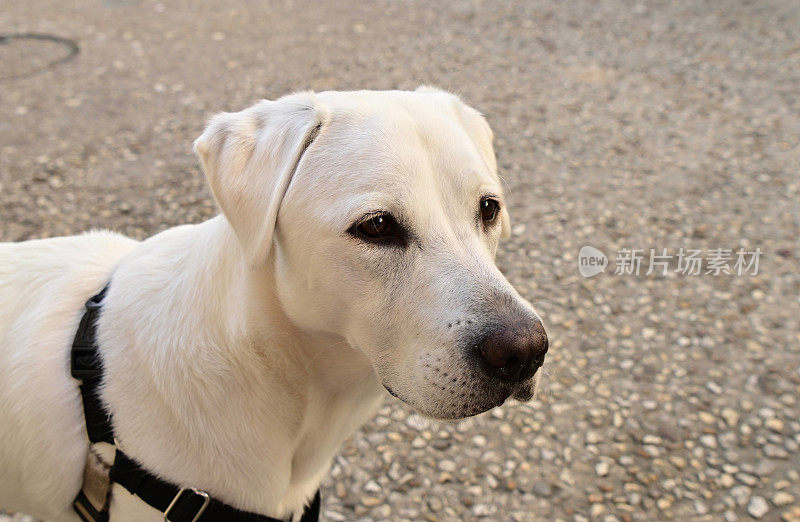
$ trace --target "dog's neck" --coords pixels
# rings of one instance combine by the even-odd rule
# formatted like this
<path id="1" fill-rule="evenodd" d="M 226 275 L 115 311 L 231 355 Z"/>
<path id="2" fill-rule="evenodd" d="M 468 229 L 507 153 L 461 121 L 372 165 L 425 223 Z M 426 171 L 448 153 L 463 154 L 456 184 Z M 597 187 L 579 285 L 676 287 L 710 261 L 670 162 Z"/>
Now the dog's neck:
<path id="1" fill-rule="evenodd" d="M 203 223 L 170 229 L 147 240 L 117 266 L 99 324 L 99 338 L 106 368 L 105 399 L 113 416 L 115 431 L 123 450 L 153 472 L 176 483 L 198 487 L 241 508 L 273 516 L 298 512 L 318 487 L 338 447 L 377 407 L 384 393 L 367 358 L 338 336 L 297 330 L 282 311 L 270 269 L 252 270 L 244 263 L 238 242 L 226 221 L 219 217 Z"/>

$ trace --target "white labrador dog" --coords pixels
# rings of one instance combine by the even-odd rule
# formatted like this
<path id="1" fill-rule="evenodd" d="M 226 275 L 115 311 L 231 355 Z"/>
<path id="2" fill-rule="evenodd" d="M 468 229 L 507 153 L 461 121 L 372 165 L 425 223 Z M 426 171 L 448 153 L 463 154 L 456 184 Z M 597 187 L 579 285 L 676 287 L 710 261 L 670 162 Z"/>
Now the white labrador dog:
<path id="1" fill-rule="evenodd" d="M 238 508 L 280 518 L 299 513 L 320 484 L 341 442 L 376 411 L 386 390 L 421 414 L 445 420 L 477 415 L 509 399 L 530 400 L 548 341 L 534 309 L 513 289 L 494 264 L 495 250 L 509 223 L 492 146 L 492 132 L 482 116 L 450 93 L 423 87 L 414 92 L 305 92 L 259 103 L 243 111 L 216 115 L 194 145 L 222 214 L 204 223 L 173 228 L 140 242 L 107 231 L 77 236 L 0 244 L 0 507 L 55 521 L 77 521 L 70 505 L 80 488 L 89 445 L 78 386 L 69 371 L 69 350 L 86 300 L 111 281 L 97 328 L 105 375 L 102 398 L 113 418 L 113 428 L 122 450 L 154 474 L 176 484 L 198 487 Z M 110 510 L 111 522 L 161 520 L 161 514 L 116 485 Z"/>

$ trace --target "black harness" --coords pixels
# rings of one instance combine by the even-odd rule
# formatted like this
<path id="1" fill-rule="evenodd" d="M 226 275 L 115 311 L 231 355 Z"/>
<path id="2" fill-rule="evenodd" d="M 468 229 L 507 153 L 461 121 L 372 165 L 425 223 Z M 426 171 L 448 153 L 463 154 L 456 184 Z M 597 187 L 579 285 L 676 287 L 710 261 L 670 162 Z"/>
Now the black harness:
<path id="1" fill-rule="evenodd" d="M 108 522 L 108 514 L 110 483 L 117 483 L 152 507 L 163 513 L 163 519 L 167 522 L 287 522 L 282 520 L 237 509 L 213 498 L 203 490 L 192 487 L 180 487 L 158 477 L 147 471 L 117 448 L 113 465 L 109 467 L 101 462 L 94 452 L 90 452 L 83 488 L 73 503 L 74 509 L 84 522 Z M 111 417 L 102 404 L 99 394 L 99 386 L 103 378 L 103 368 L 95 338 L 96 320 L 109 285 L 88 301 L 72 346 L 71 357 L 71 373 L 74 378 L 79 379 L 88 436 L 91 444 L 104 443 L 115 444 Z M 306 507 L 300 522 L 318 522 L 320 506 L 320 490 Z"/>

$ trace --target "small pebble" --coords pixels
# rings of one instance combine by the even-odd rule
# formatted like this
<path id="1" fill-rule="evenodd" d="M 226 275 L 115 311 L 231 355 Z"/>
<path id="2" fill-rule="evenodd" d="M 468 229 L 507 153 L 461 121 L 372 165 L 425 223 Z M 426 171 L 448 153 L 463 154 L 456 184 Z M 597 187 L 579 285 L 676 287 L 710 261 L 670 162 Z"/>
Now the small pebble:
<path id="1" fill-rule="evenodd" d="M 752 496 L 747 506 L 747 512 L 755 518 L 759 519 L 766 515 L 769 510 L 769 507 L 766 500 L 760 496 Z"/>

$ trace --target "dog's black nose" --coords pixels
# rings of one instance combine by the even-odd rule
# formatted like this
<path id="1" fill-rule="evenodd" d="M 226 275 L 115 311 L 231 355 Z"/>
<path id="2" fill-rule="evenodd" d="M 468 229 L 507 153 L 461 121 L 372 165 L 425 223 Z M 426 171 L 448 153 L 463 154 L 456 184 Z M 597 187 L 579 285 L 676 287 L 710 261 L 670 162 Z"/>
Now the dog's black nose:
<path id="1" fill-rule="evenodd" d="M 543 363 L 545 355 L 548 349 L 548 338 L 541 322 L 537 320 L 521 324 L 516 324 L 501 328 L 489 334 L 479 346 L 485 369 L 487 373 L 506 382 L 520 382 L 529 379 Z"/>

